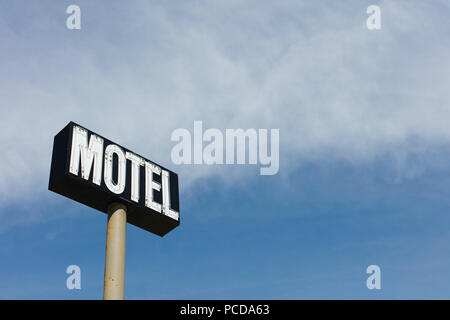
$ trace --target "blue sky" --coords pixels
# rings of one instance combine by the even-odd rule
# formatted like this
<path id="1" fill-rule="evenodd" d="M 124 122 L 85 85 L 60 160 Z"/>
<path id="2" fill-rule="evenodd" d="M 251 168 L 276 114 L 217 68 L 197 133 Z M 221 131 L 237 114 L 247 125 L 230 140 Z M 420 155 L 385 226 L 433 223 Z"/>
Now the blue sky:
<path id="1" fill-rule="evenodd" d="M 4 150 L 0 163 L 0 299 L 102 299 L 106 227 L 106 215 L 47 191 L 53 136 L 72 120 L 180 174 L 181 225 L 162 239 L 128 224 L 125 297 L 130 299 L 223 298 L 311 299 L 450 298 L 449 208 L 450 161 L 449 93 L 450 77 L 448 4 L 444 1 L 195 1 L 136 1 L 129 5 L 122 2 L 80 1 L 0 1 L 0 109 L 0 142 Z M 280 172 L 274 176 L 259 176 L 259 166 L 175 166 L 170 159 L 170 133 L 177 128 L 193 129 L 193 120 L 202 120 L 205 128 L 280 128 Z M 82 267 L 82 290 L 67 290 L 65 268 L 73 263 Z M 79 4 L 82 14 L 82 30 L 67 30 L 65 9 L 71 4 Z M 374 3 L 381 7 L 382 30 L 370 31 L 366 28 L 366 7 Z M 372 264 L 381 266 L 382 290 L 367 290 L 365 269 Z"/>

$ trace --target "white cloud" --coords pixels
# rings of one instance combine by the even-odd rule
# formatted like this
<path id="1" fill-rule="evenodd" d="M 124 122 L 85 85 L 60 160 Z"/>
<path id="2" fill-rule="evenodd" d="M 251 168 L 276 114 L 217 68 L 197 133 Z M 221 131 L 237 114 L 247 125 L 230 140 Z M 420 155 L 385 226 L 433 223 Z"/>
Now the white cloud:
<path id="1" fill-rule="evenodd" d="M 419 153 L 450 142 L 449 108 L 450 65 L 446 58 L 449 50 L 449 7 L 443 0 L 427 4 L 420 1 L 381 1 L 382 30 L 370 31 L 365 28 L 366 8 L 361 2 L 309 1 L 217 1 L 189 3 L 147 3 L 103 5 L 79 2 L 84 20 L 82 31 L 67 31 L 64 16 L 55 9 L 41 19 L 16 20 L 3 11 L 0 17 L 0 25 L 5 49 L 0 54 L 1 144 L 5 151 L 0 160 L 0 203 L 16 201 L 19 193 L 32 195 L 47 190 L 52 138 L 68 121 L 73 120 L 182 174 L 182 181 L 186 187 L 198 178 L 218 175 L 224 179 L 244 174 L 257 176 L 257 170 L 227 170 L 206 166 L 176 167 L 170 163 L 170 133 L 177 127 L 192 129 L 194 120 L 203 120 L 204 128 L 280 128 L 280 175 L 296 169 L 306 160 L 345 158 L 352 162 L 371 161 L 389 152 L 400 161 L 410 153 Z M 25 28 L 18 24 L 32 24 Z M 29 10 L 46 10 L 38 7 Z"/>

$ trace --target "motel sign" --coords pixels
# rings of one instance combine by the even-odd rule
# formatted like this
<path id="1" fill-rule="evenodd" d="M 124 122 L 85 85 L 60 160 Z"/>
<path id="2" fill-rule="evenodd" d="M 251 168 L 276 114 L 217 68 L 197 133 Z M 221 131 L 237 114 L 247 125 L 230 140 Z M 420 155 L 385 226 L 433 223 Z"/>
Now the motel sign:
<path id="1" fill-rule="evenodd" d="M 163 236 L 180 224 L 179 209 L 178 175 L 171 171 L 73 122 L 71 122 L 55 136 L 54 141 L 49 186 L 50 190 L 91 207 L 108 214 L 108 206 L 113 203 L 119 203 L 125 205 L 127 209 L 127 222 L 158 235 Z"/>

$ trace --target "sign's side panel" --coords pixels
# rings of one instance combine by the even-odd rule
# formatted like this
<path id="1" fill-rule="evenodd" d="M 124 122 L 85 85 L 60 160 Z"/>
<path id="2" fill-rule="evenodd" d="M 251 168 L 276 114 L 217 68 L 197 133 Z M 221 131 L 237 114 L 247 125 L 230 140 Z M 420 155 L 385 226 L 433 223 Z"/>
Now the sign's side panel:
<path id="1" fill-rule="evenodd" d="M 59 193 L 58 188 L 65 176 L 67 168 L 67 160 L 69 156 L 69 148 L 72 129 L 71 122 L 66 127 L 59 132 L 54 138 L 53 147 L 51 166 L 49 184 L 49 190 Z"/>
<path id="2" fill-rule="evenodd" d="M 175 172 L 170 172 L 170 182 L 171 208 L 176 211 L 180 213 L 179 197 L 179 193 L 178 176 Z"/>

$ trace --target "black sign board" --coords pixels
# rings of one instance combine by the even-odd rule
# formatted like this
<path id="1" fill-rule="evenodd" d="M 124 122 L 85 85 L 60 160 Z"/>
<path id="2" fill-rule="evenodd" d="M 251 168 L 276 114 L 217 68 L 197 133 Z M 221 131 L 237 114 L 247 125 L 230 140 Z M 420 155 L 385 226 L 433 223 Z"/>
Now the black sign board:
<path id="1" fill-rule="evenodd" d="M 167 233 L 179 225 L 179 201 L 178 178 L 177 174 L 142 157 L 121 146 L 72 122 L 71 122 L 55 136 L 54 141 L 49 186 L 50 190 L 101 211 L 107 213 L 109 204 L 117 201 L 127 206 L 127 222 L 161 236 Z"/>

